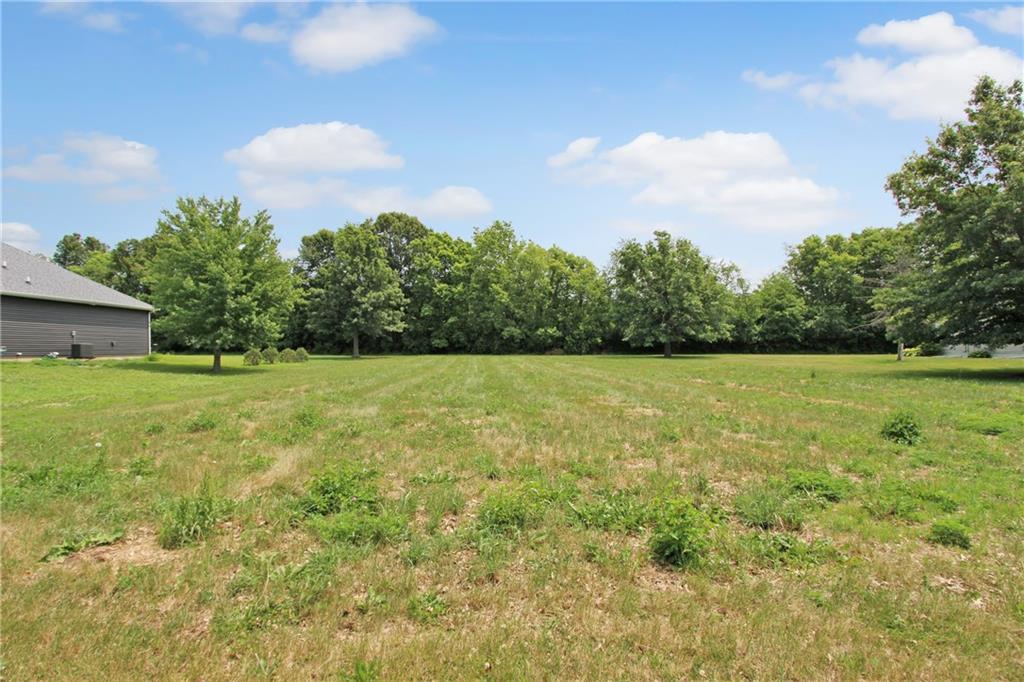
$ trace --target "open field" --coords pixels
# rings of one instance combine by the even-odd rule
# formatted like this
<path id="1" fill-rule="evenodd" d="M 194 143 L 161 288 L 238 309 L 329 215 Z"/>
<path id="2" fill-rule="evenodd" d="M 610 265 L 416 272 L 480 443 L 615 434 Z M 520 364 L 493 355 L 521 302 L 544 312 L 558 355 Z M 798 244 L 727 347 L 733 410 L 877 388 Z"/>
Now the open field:
<path id="1" fill-rule="evenodd" d="M 5 679 L 154 676 L 182 678 L 588 678 L 1023 679 L 1024 671 L 1024 362 L 839 356 L 539 357 L 432 356 L 342 359 L 242 369 L 238 357 L 227 358 L 223 376 L 210 376 L 208 357 L 166 357 L 156 361 L 3 364 L 3 672 Z M 685 507 L 694 520 L 695 560 L 679 570 L 655 561 L 649 538 L 673 532 L 672 515 Z M 916 445 L 893 444 L 879 434 L 886 420 L 901 408 L 918 420 L 922 437 Z"/>

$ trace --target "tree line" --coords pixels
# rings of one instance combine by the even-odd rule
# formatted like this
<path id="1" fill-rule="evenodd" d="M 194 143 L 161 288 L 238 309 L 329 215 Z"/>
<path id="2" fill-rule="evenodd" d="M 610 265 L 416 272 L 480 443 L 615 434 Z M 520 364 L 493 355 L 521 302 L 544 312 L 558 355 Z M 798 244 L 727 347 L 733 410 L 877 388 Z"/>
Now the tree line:
<path id="1" fill-rule="evenodd" d="M 894 228 L 868 228 L 851 235 L 811 236 L 789 248 L 785 265 L 752 288 L 733 264 L 709 258 L 688 240 L 657 231 L 649 241 L 623 240 L 603 269 L 581 256 L 519 238 L 510 223 L 498 221 L 465 239 L 429 228 L 414 216 L 396 212 L 302 237 L 297 258 L 282 260 L 267 211 L 244 218 L 238 199 L 180 198 L 175 208 L 164 212 L 152 237 L 124 240 L 111 249 L 96 238 L 70 234 L 59 240 L 53 261 L 155 306 L 153 336 L 162 349 L 185 348 L 214 352 L 217 368 L 221 352 L 281 343 L 326 352 L 373 350 L 379 352 L 582 353 L 656 349 L 668 356 L 676 349 L 770 352 L 801 351 L 888 351 L 896 344 L 941 343 L 1004 344 L 1024 341 L 1024 116 L 1021 81 L 1005 88 L 983 77 L 974 89 L 965 120 L 943 127 L 924 153 L 912 155 L 885 183 L 908 221 Z"/>

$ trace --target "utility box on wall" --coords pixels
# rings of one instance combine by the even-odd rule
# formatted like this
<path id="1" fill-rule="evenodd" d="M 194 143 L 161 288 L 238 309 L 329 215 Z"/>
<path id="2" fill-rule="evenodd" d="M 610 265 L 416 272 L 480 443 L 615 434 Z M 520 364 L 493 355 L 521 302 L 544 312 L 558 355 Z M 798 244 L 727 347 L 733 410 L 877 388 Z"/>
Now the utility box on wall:
<path id="1" fill-rule="evenodd" d="M 77 359 L 86 359 L 95 357 L 93 350 L 93 344 L 89 343 L 73 343 L 71 346 L 71 352 L 70 357 Z"/>

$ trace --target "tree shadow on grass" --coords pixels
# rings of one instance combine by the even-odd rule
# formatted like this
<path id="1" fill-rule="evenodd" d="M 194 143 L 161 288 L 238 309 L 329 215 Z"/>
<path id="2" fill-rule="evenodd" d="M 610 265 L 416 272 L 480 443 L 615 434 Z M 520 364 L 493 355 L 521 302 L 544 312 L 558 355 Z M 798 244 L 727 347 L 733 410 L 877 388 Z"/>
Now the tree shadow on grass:
<path id="1" fill-rule="evenodd" d="M 656 361 L 695 360 L 704 359 L 706 360 L 717 359 L 716 356 L 709 354 L 674 354 L 670 357 L 666 358 L 661 354 L 646 354 L 648 355 L 626 354 L 621 355 L 613 354 L 599 354 L 601 355 L 587 356 L 600 359 L 615 360 L 639 360 Z"/>
<path id="2" fill-rule="evenodd" d="M 157 362 L 137 361 L 125 361 L 123 362 L 111 363 L 110 367 L 116 369 L 150 372 L 155 373 L 202 375 L 213 376 L 232 376 L 245 375 L 258 376 L 260 372 L 260 367 L 236 367 L 224 366 L 219 373 L 215 374 L 212 370 L 212 362 L 200 364 L 174 364 Z"/>
<path id="3" fill-rule="evenodd" d="M 1000 382 L 1024 384 L 1024 363 L 1020 367 L 982 368 L 936 368 L 878 373 L 877 376 L 901 380 L 911 380 L 925 378 L 932 378 L 987 382 Z"/>

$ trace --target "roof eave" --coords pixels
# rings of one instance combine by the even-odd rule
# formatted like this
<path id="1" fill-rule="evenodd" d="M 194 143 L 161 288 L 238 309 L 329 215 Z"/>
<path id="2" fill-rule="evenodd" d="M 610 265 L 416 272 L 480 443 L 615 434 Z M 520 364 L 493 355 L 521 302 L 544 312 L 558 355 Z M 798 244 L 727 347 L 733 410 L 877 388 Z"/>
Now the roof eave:
<path id="1" fill-rule="evenodd" d="M 118 308 L 150 312 L 154 311 L 154 307 L 139 300 L 136 304 L 122 304 L 69 298 L 21 292 L 0 291 L 3 296 L 8 296 L 33 299 L 46 300 L 84 305 L 88 305 L 96 307 L 105 307 Z"/>

